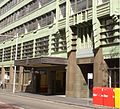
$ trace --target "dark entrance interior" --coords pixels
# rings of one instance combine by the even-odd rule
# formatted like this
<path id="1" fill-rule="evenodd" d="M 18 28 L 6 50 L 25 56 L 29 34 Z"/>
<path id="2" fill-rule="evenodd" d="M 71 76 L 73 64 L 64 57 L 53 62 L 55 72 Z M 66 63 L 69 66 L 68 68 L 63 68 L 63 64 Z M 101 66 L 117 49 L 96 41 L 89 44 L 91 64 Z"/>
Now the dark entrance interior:
<path id="1" fill-rule="evenodd" d="M 34 85 L 35 93 L 39 94 L 50 95 L 63 95 L 65 94 L 66 80 L 66 72 L 62 71 L 49 71 L 47 72 L 43 72 L 45 73 L 38 72 L 34 73 L 34 79 L 35 77 L 34 81 Z"/>
<path id="2" fill-rule="evenodd" d="M 57 75 L 56 78 L 56 93 L 54 94 L 65 94 L 66 80 L 66 73 L 64 72 L 60 72 L 62 76 L 60 77 L 62 78 L 57 78 Z"/>
<path id="3" fill-rule="evenodd" d="M 111 87 L 118 88 L 120 87 L 120 73 L 118 68 L 111 68 L 107 71 L 109 71 L 109 78 L 110 76 L 109 81 L 109 87 L 110 85 L 110 81 L 111 83 Z M 110 78 L 111 78 L 111 79 L 110 80 Z"/>
<path id="4" fill-rule="evenodd" d="M 66 80 L 66 72 L 60 71 L 52 71 L 48 73 L 48 94 L 51 95 L 64 95 L 65 94 Z"/>
<path id="5" fill-rule="evenodd" d="M 35 92 L 39 94 L 47 94 L 48 90 L 48 86 L 47 77 L 47 73 L 39 73 L 35 74 L 35 79 L 36 77 L 35 82 Z"/>
<path id="6" fill-rule="evenodd" d="M 92 97 L 93 93 L 92 95 L 93 91 L 92 93 L 93 85 L 93 79 L 89 79 L 88 78 L 88 73 L 92 73 L 93 75 L 93 64 L 83 64 L 79 65 L 79 66 L 83 74 L 85 80 L 88 86 L 88 82 L 89 84 L 89 97 Z M 89 82 L 87 81 L 89 80 Z"/>
<path id="7" fill-rule="evenodd" d="M 36 83 L 35 87 L 36 85 L 35 90 L 36 88 L 35 92 L 38 93 L 40 92 L 40 74 L 36 74 L 35 77 L 36 75 L 36 80 L 35 83 L 36 81 L 35 85 Z"/>
<path id="8" fill-rule="evenodd" d="M 116 59 L 106 59 L 106 61 L 109 68 L 108 67 L 109 77 L 111 77 L 111 80 L 108 81 L 111 81 L 111 87 L 120 87 L 120 64 L 119 64 L 119 59 L 117 58 Z M 110 78 L 109 79 L 110 79 Z M 110 84 L 110 83 L 109 83 Z"/>

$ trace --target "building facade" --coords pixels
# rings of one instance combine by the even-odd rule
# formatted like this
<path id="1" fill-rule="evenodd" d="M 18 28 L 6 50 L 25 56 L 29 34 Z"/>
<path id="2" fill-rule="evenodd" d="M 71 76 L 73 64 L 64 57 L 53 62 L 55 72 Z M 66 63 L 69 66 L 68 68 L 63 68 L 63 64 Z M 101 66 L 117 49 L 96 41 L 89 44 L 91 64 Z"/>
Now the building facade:
<path id="1" fill-rule="evenodd" d="M 5 79 L 7 88 L 12 89 L 13 85 L 14 75 L 15 77 L 15 83 L 16 91 L 20 91 L 27 92 L 45 94 L 66 94 L 66 96 L 75 97 L 88 97 L 88 89 L 90 90 L 89 96 L 91 95 L 93 86 L 116 87 L 120 87 L 120 74 L 119 70 L 120 44 L 120 0 L 2 0 L 0 3 L 0 76 L 1 80 Z M 16 77 L 14 74 L 14 69 L 16 66 Z M 93 78 L 87 75 L 93 75 Z M 15 36 L 19 38 L 13 37 Z"/>

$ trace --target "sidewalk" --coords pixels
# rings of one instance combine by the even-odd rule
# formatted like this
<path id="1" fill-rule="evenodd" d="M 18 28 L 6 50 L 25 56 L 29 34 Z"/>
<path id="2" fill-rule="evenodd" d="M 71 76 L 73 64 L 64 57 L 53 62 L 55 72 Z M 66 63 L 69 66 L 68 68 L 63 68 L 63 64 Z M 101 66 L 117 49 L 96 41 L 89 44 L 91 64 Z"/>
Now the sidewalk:
<path id="1" fill-rule="evenodd" d="M 17 92 L 13 94 L 12 92 L 5 89 L 3 90 L 0 89 L 0 93 L 7 94 L 9 94 L 13 96 L 22 96 L 32 98 L 43 100 L 55 102 L 67 104 L 72 105 L 81 106 L 89 108 L 98 109 L 113 109 L 115 108 L 101 106 L 95 105 L 92 104 L 92 99 L 83 98 L 79 98 L 65 97 L 65 94 L 64 96 L 62 95 L 54 95 L 48 96 L 36 94 L 28 93 Z"/>
<path id="2" fill-rule="evenodd" d="M 24 108 L 20 108 L 20 107 L 9 104 L 3 103 L 5 102 L 0 102 L 0 109 L 22 109 Z"/>

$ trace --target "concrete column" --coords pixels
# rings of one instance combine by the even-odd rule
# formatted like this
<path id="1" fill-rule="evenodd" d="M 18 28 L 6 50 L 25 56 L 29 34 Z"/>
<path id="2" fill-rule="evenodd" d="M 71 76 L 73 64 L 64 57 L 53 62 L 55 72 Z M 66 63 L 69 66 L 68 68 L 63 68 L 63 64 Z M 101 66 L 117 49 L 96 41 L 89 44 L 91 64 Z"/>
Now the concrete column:
<path id="1" fill-rule="evenodd" d="M 60 15 L 59 17 L 60 13 L 59 2 L 59 0 L 56 0 L 56 19 L 53 20 L 55 20 L 56 28 L 57 32 L 58 30 L 58 21 L 60 18 L 59 19 Z"/>
<path id="2" fill-rule="evenodd" d="M 107 63 L 104 61 L 102 52 L 102 48 L 99 48 L 95 50 L 94 65 L 94 86 L 108 86 L 108 79 L 109 75 L 108 77 Z"/>
<path id="3" fill-rule="evenodd" d="M 52 36 L 50 32 L 49 41 L 49 51 L 48 49 L 49 56 L 51 56 L 52 50 Z"/>
<path id="4" fill-rule="evenodd" d="M 20 66 L 19 74 L 19 78 L 18 89 L 20 91 L 22 91 L 23 81 L 23 73 L 24 67 L 22 66 Z"/>
<path id="5" fill-rule="evenodd" d="M 36 48 L 35 50 L 36 44 L 36 40 L 34 38 L 33 47 L 33 59 L 35 56 L 35 52 Z"/>

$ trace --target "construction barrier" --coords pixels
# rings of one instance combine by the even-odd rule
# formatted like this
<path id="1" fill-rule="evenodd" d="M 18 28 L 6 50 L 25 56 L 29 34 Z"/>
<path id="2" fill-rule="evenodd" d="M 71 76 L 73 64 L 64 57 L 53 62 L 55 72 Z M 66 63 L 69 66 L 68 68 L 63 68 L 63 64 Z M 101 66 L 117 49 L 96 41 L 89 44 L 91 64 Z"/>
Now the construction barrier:
<path id="1" fill-rule="evenodd" d="M 115 106 L 116 108 L 120 108 L 120 88 L 115 88 Z"/>
<path id="2" fill-rule="evenodd" d="M 102 105 L 103 105 L 103 88 L 101 87 L 94 87 L 93 90 L 93 104 Z"/>
<path id="3" fill-rule="evenodd" d="M 114 90 L 115 89 L 111 88 L 104 87 L 103 90 L 103 105 L 105 106 L 114 107 L 115 105 L 114 94 L 115 96 Z"/>
<path id="4" fill-rule="evenodd" d="M 114 107 L 115 106 L 115 102 L 114 95 L 115 95 L 114 90 L 113 88 L 101 87 L 94 87 L 93 90 L 93 104 L 101 105 L 105 106 Z"/>

